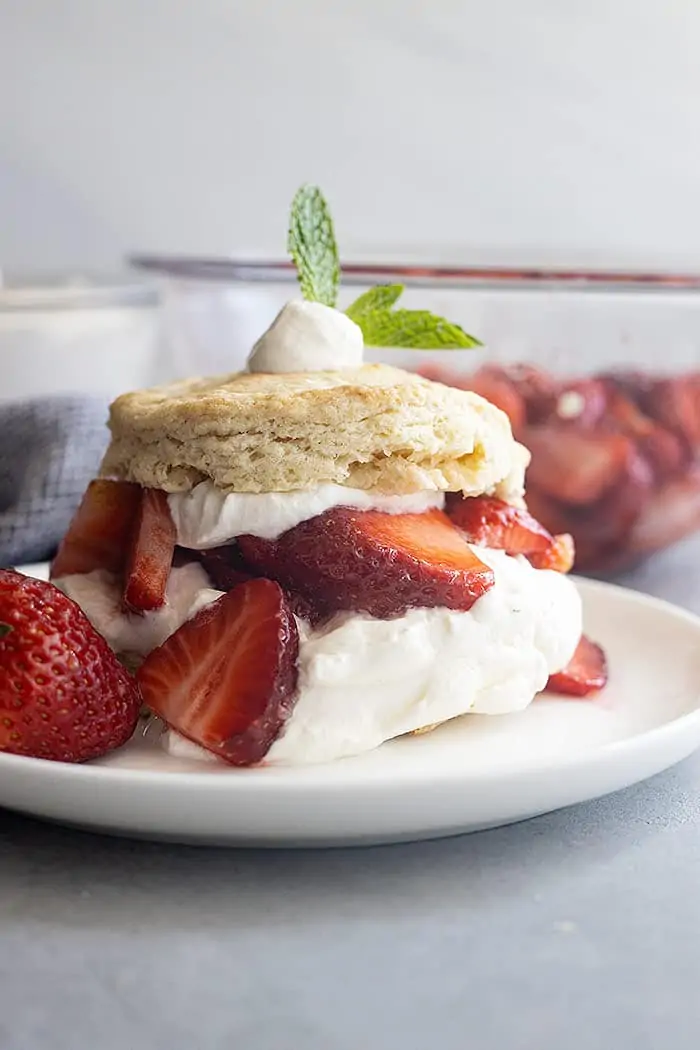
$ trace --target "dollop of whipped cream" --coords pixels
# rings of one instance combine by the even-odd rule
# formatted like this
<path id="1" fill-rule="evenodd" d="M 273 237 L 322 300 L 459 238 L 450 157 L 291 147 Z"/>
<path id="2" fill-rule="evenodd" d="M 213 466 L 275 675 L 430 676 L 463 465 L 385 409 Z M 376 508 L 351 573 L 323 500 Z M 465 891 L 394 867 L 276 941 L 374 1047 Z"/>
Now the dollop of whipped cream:
<path id="1" fill-rule="evenodd" d="M 346 506 L 364 510 L 374 509 L 393 514 L 419 513 L 444 506 L 445 496 L 444 492 L 426 491 L 403 495 L 387 494 L 371 490 L 362 490 L 329 483 L 311 489 L 283 492 L 243 493 L 226 493 L 207 480 L 188 492 L 170 494 L 168 498 L 171 514 L 177 530 L 178 544 L 189 549 L 202 550 L 232 542 L 238 536 L 251 535 L 270 540 L 276 539 L 287 530 L 336 506 Z"/>
<path id="2" fill-rule="evenodd" d="M 364 341 L 360 327 L 342 312 L 320 303 L 293 299 L 284 306 L 268 329 L 255 344 L 248 358 L 247 367 L 249 372 L 266 373 L 291 373 L 360 367 L 363 362 Z"/>
<path id="3" fill-rule="evenodd" d="M 222 592 L 212 589 L 207 573 L 197 562 L 172 569 L 166 591 L 166 601 L 161 609 L 139 615 L 125 612 L 122 599 L 122 585 L 116 577 L 102 569 L 86 574 L 70 575 L 53 581 L 64 593 L 78 604 L 96 629 L 117 653 L 144 656 L 160 645 L 186 621 L 194 616 L 199 610 L 218 598 Z"/>

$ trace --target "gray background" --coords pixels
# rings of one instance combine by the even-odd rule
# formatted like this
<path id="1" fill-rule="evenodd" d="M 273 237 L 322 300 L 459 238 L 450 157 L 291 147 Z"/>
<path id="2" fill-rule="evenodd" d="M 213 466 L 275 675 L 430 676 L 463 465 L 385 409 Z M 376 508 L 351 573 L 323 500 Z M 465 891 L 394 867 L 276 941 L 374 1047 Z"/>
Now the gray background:
<path id="1" fill-rule="evenodd" d="M 667 773 L 615 796 L 504 829 L 430 843 L 369 849 L 301 852 L 211 850 L 115 840 L 45 825 L 0 811 L 0 1046 L 5 1050 L 474 1050 L 697 1050 L 700 1032 L 700 760 L 699 755 Z M 700 611 L 700 589 L 695 582 L 700 543 L 696 539 L 659 558 L 627 581 Z"/>
<path id="2" fill-rule="evenodd" d="M 422 0 L 147 0 L 0 0 L 0 268 L 111 265 L 126 249 L 283 254 L 288 204 L 299 182 L 320 182 L 333 206 L 343 256 L 523 265 L 677 267 L 700 270 L 697 206 L 700 163 L 696 100 L 700 97 L 700 6 L 692 0 Z"/>

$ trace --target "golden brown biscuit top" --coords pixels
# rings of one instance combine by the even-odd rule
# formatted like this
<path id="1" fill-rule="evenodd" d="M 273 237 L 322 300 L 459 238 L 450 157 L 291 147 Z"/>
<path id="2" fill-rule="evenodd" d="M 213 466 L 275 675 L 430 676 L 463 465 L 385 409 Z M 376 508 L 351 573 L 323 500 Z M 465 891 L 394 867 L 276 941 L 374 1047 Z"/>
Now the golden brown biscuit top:
<path id="1" fill-rule="evenodd" d="M 184 491 L 207 479 L 223 490 L 246 492 L 289 491 L 331 482 L 357 488 L 403 493 L 427 489 L 464 491 L 471 494 L 497 490 L 507 497 L 520 495 L 527 454 L 513 439 L 506 415 L 474 393 L 448 387 L 387 365 L 366 365 L 358 369 L 290 374 L 242 373 L 185 381 L 121 396 L 112 404 L 109 424 L 113 437 L 101 473 L 169 491 Z"/>

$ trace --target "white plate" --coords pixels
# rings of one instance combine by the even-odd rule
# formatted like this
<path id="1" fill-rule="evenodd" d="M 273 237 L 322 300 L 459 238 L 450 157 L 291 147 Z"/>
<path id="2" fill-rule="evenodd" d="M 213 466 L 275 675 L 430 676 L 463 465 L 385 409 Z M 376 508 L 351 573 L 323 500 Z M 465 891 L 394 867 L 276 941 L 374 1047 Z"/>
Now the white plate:
<path id="1" fill-rule="evenodd" d="M 0 754 L 0 804 L 36 816 L 115 834 L 208 844 L 274 846 L 318 846 L 387 843 L 451 835 L 510 823 L 615 791 L 655 774 L 691 754 L 700 744 L 700 619 L 670 605 L 622 588 L 578 580 L 584 602 L 586 631 L 605 646 L 611 665 L 611 682 L 594 702 L 541 697 L 522 714 L 496 717 L 466 715 L 429 734 L 398 739 L 369 754 L 321 766 L 239 770 L 174 759 L 141 738 L 106 758 L 82 767 Z"/>

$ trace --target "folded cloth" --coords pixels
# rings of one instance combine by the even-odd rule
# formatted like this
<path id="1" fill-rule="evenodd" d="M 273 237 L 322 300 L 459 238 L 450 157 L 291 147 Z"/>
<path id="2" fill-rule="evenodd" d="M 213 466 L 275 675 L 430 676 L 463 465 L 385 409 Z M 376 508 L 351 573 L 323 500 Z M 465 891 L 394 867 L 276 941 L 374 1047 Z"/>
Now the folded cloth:
<path id="1" fill-rule="evenodd" d="M 106 424 L 108 401 L 99 397 L 57 396 L 0 403 L 0 567 L 46 560 L 53 556 L 89 481 L 97 472 L 108 438 Z"/>

